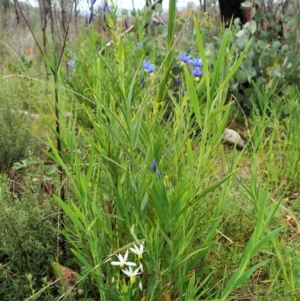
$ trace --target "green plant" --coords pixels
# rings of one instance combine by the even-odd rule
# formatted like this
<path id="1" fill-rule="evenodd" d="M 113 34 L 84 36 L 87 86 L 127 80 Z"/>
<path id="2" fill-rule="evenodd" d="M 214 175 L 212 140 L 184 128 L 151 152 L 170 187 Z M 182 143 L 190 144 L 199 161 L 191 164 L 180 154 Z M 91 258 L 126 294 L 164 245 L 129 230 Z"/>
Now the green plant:
<path id="1" fill-rule="evenodd" d="M 1 118 L 0 119 L 1 132 L 0 139 L 0 172 L 9 169 L 14 163 L 26 158 L 27 154 L 30 144 L 30 135 L 26 128 L 27 123 L 28 125 L 27 117 L 20 112 L 16 110 L 11 109 L 7 107 L 2 108 L 0 114 Z"/>
<path id="2" fill-rule="evenodd" d="M 17 300 L 25 300 L 38 291 L 45 283 L 50 281 L 52 272 L 48 264 L 49 258 L 56 256 L 56 240 L 52 228 L 55 222 L 55 215 L 53 216 L 50 204 L 37 205 L 34 194 L 20 200 L 10 198 L 8 194 L 3 189 L 0 196 L 0 205 L 2 209 L 0 215 L 1 220 L 0 229 L 0 238 L 1 242 L 0 249 L 0 293 L 2 300 L 8 301 Z M 38 296 L 51 296 L 52 286 L 50 288 Z M 4 182 L 8 180 L 1 179 L 1 187 L 7 187 Z"/>
<path id="3" fill-rule="evenodd" d="M 55 95 L 56 108 L 48 100 L 49 107 L 41 113 L 52 132 L 48 138 L 49 157 L 53 159 L 49 168 L 40 161 L 36 152 L 14 164 L 15 169 L 20 169 L 29 186 L 22 200 L 10 200 L 7 192 L 9 183 L 4 174 L 0 179 L 1 219 L 3 226 L 0 236 L 1 285 L 0 294 L 4 300 L 74 300 L 80 297 L 83 301 L 104 300 L 236 300 L 255 295 L 258 300 L 297 300 L 297 278 L 299 274 L 297 239 L 298 231 L 299 201 L 297 197 L 299 152 L 298 131 L 299 91 L 293 83 L 263 71 L 263 81 L 256 80 L 259 72 L 251 64 L 258 59 L 255 26 L 253 22 L 240 29 L 237 24 L 228 29 L 219 29 L 207 13 L 199 22 L 186 16 L 179 25 L 175 16 L 175 1 L 170 1 L 169 28 L 157 28 L 144 37 L 144 27 L 152 15 L 151 10 L 134 12 L 130 21 L 136 26 L 138 32 L 120 36 L 121 26 L 113 9 L 108 17 L 114 27 L 107 30 L 112 39 L 111 46 L 102 48 L 105 43 L 91 25 L 78 40 L 78 44 L 69 48 L 65 56 L 67 67 L 56 63 L 59 59 L 52 50 L 47 64 L 52 70 L 56 82 L 48 84 L 48 96 Z M 251 118 L 244 118 L 245 126 L 238 129 L 248 137 L 247 147 L 240 151 L 221 143 L 225 127 L 236 128 L 233 104 L 228 101 L 228 93 L 237 88 L 235 84 L 245 84 L 249 79 L 253 80 L 249 91 Z M 73 268 L 72 274 L 81 275 L 64 284 L 56 279 L 63 276 L 62 266 Z M 26 85 L 22 78 L 9 77 L 12 88 L 15 82 Z M 35 62 L 30 66 L 23 60 L 28 70 L 35 71 Z M 190 55 L 195 59 L 191 62 L 182 58 Z M 175 38 L 176 27 L 182 29 L 181 33 Z M 8 88 L 2 95 L 11 96 Z M 163 42 L 162 35 L 167 36 L 167 43 Z M 65 118 L 65 111 L 73 113 Z M 162 6 L 155 8 L 161 14 Z M 52 125 L 53 115 L 57 124 Z"/>
<path id="4" fill-rule="evenodd" d="M 93 129 L 81 128 L 80 133 L 84 140 L 85 156 L 77 152 L 79 142 L 74 134 L 76 119 L 70 122 L 60 138 L 68 153 L 67 157 L 60 155 L 50 138 L 51 156 L 64 170 L 70 183 L 74 198 L 64 201 L 55 196 L 56 201 L 66 214 L 66 229 L 62 232 L 71 245 L 71 250 L 86 272 L 81 281 L 85 281 L 91 276 L 100 296 L 109 300 L 140 300 L 142 294 L 138 287 L 138 281 L 143 285 L 144 300 L 161 300 L 167 296 L 181 300 L 204 298 L 208 300 L 218 297 L 218 289 L 213 287 L 213 266 L 206 264 L 206 260 L 215 243 L 217 231 L 222 220 L 226 201 L 238 163 L 243 152 L 233 155 L 230 162 L 222 161 L 227 168 L 227 174 L 216 181 L 217 175 L 222 171 L 214 163 L 224 156 L 224 148 L 219 145 L 231 107 L 225 103 L 229 82 L 244 58 L 247 48 L 240 57 L 236 58 L 236 51 L 230 47 L 233 36 L 230 30 L 225 31 L 218 55 L 210 55 L 208 63 L 200 32 L 196 29 L 196 38 L 203 64 L 203 78 L 193 77 L 185 66 L 183 79 L 187 90 L 183 98 L 180 90 L 177 97 L 171 97 L 174 112 L 166 121 L 164 104 L 160 99 L 169 92 L 160 82 L 167 82 L 173 59 L 174 45 L 171 37 L 166 52 L 166 58 L 160 69 L 141 75 L 140 67 L 135 70 L 126 67 L 133 58 L 122 39 L 115 41 L 116 45 L 106 56 L 116 56 L 116 61 L 108 61 L 106 57 L 92 53 L 94 60 L 91 64 L 90 76 L 92 80 L 87 82 L 93 99 L 85 98 L 94 105 L 85 105 L 86 115 Z M 268 227 L 281 202 L 276 203 L 271 212 L 265 219 L 268 195 L 264 194 L 263 200 L 259 201 L 259 195 L 251 195 L 258 209 L 258 220 L 253 226 L 253 233 L 245 250 L 245 254 L 236 273 L 232 276 L 220 298 L 224 301 L 237 288 L 244 283 L 262 263 L 249 267 L 250 261 L 282 228 L 267 234 Z M 139 259 L 142 266 L 130 259 L 137 268 L 124 270 L 128 253 L 124 254 L 134 243 L 140 248 L 144 245 L 145 250 Z M 193 141 L 190 137 L 196 123 L 202 130 L 200 136 Z M 109 263 L 116 254 L 123 272 Z M 141 76 L 144 76 L 145 89 L 139 88 Z M 134 58 L 141 65 L 143 57 Z M 250 195 L 252 187 L 245 186 Z M 175 22 L 174 16 L 168 22 Z M 131 275 L 128 282 L 126 275 Z M 105 74 L 106 81 L 101 80 Z"/>
<path id="5" fill-rule="evenodd" d="M 252 110 L 252 103 L 261 107 L 263 100 L 256 97 L 255 88 L 253 83 L 260 88 L 265 87 L 271 84 L 277 87 L 277 91 L 273 95 L 273 102 L 276 102 L 277 98 L 287 93 L 288 87 L 299 84 L 300 68 L 299 43 L 297 43 L 299 32 L 297 27 L 298 13 L 290 11 L 286 13 L 282 16 L 282 21 L 276 16 L 275 7 L 266 12 L 258 10 L 252 20 L 241 27 L 237 19 L 234 23 L 235 31 L 235 45 L 242 50 L 248 44 L 251 38 L 252 43 L 244 61 L 242 63 L 240 68 L 231 81 L 230 91 L 234 94 L 235 98 L 251 110 L 246 111 L 248 115 Z M 259 6 L 261 1 L 256 1 Z"/>

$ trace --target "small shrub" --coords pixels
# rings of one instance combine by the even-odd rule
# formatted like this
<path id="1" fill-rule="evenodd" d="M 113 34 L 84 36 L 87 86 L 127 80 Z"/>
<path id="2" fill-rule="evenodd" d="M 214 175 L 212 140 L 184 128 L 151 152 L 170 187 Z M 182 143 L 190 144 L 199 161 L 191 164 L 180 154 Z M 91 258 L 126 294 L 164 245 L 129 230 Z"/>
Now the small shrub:
<path id="1" fill-rule="evenodd" d="M 27 120 L 25 115 L 17 111 L 6 108 L 0 111 L 0 125 L 1 129 L 0 138 L 0 171 L 4 171 L 8 169 L 12 166 L 14 162 L 20 161 L 25 158 L 26 158 L 29 144 L 30 144 L 30 133 L 26 130 Z"/>
<path id="2" fill-rule="evenodd" d="M 0 226 L 0 284 L 0 295 L 5 294 L 5 298 L 0 300 L 24 300 L 32 295 L 42 286 L 47 284 L 50 280 L 52 269 L 48 259 L 56 257 L 56 241 L 55 236 L 51 228 L 53 226 L 55 215 L 51 215 L 52 211 L 50 204 L 44 204 L 37 207 L 36 198 L 32 194 L 26 199 L 12 199 L 8 197 L 8 183 L 4 175 L 0 180 L 2 189 L 0 195 L 0 205 L 1 209 L 0 218 L 1 221 Z M 42 294 L 44 298 L 50 292 L 48 290 Z"/>

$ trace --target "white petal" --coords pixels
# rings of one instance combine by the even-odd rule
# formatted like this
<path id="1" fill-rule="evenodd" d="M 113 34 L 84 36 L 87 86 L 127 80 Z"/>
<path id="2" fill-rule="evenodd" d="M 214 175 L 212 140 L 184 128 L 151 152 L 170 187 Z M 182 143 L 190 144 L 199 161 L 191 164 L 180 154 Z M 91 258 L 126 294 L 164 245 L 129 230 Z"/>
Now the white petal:
<path id="1" fill-rule="evenodd" d="M 133 274 L 131 267 L 129 267 L 129 270 L 126 269 L 122 269 L 123 273 L 130 277 L 134 275 Z"/>
<path id="2" fill-rule="evenodd" d="M 141 281 L 139 283 L 139 287 L 142 292 L 143 289 L 143 285 Z"/>
<path id="3" fill-rule="evenodd" d="M 118 266 L 122 265 L 121 264 L 121 262 L 118 262 L 115 261 L 111 262 L 111 265 Z"/>
<path id="4" fill-rule="evenodd" d="M 132 276 L 131 273 L 127 272 L 129 271 L 123 270 L 122 270 L 124 274 L 125 274 L 130 277 Z"/>
<path id="5" fill-rule="evenodd" d="M 127 261 L 128 255 L 128 249 L 125 254 L 123 259 L 125 263 Z"/>
<path id="6" fill-rule="evenodd" d="M 143 270 L 143 266 L 142 263 L 140 263 L 139 268 L 142 274 Z"/>
<path id="7" fill-rule="evenodd" d="M 133 276 L 135 276 L 141 274 L 141 272 L 139 272 L 140 268 L 139 267 L 133 272 Z"/>
<path id="8" fill-rule="evenodd" d="M 119 261 L 122 262 L 123 262 L 123 256 L 120 254 L 116 254 L 116 256 L 117 256 Z"/>
<path id="9" fill-rule="evenodd" d="M 132 262 L 125 262 L 125 265 L 130 266 L 136 266 L 136 263 Z"/>
<path id="10" fill-rule="evenodd" d="M 134 244 L 133 243 L 134 247 L 135 248 L 130 248 L 130 249 L 133 253 L 137 254 L 138 250 L 139 251 L 138 247 Z"/>

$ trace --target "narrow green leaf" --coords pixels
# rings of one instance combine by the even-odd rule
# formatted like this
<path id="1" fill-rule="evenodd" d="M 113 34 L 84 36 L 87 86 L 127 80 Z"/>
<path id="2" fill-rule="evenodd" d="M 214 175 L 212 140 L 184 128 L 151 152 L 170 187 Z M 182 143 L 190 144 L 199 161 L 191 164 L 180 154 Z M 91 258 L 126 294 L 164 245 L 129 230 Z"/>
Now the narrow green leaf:
<path id="1" fill-rule="evenodd" d="M 67 215 L 72 221 L 76 227 L 84 231 L 84 229 L 79 217 L 78 217 L 66 203 L 56 196 L 53 196 L 53 198 Z"/>
<path id="2" fill-rule="evenodd" d="M 76 249 L 71 248 L 72 253 L 76 256 L 76 257 L 83 265 L 87 270 L 91 270 L 92 268 L 90 264 L 88 262 L 80 253 L 75 250 Z"/>

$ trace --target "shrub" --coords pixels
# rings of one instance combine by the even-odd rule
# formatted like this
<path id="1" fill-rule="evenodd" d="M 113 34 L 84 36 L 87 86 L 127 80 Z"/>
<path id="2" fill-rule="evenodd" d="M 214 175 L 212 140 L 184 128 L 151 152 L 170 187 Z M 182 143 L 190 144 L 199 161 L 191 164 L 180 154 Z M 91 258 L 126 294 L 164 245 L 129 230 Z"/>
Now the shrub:
<path id="1" fill-rule="evenodd" d="M 55 242 L 55 236 L 51 228 L 55 222 L 51 218 L 53 215 L 49 203 L 39 207 L 33 194 L 27 199 L 18 200 L 9 198 L 6 192 L 8 189 L 7 181 L 3 176 L 0 180 L 1 185 L 4 189 L 0 193 L 0 205 L 1 209 L 0 218 L 1 221 L 0 226 L 0 284 L 0 295 L 4 297 L 0 300 L 23 300 L 31 296 L 50 279 L 49 276 L 51 269 L 49 262 L 49 257 L 55 258 L 56 253 Z"/>
<path id="2" fill-rule="evenodd" d="M 5 108 L 0 111 L 0 125 L 1 129 L 0 136 L 0 172 L 8 169 L 12 166 L 14 162 L 20 161 L 27 156 L 28 147 L 30 143 L 30 133 L 25 129 L 28 122 L 25 115 L 17 111 Z"/>

